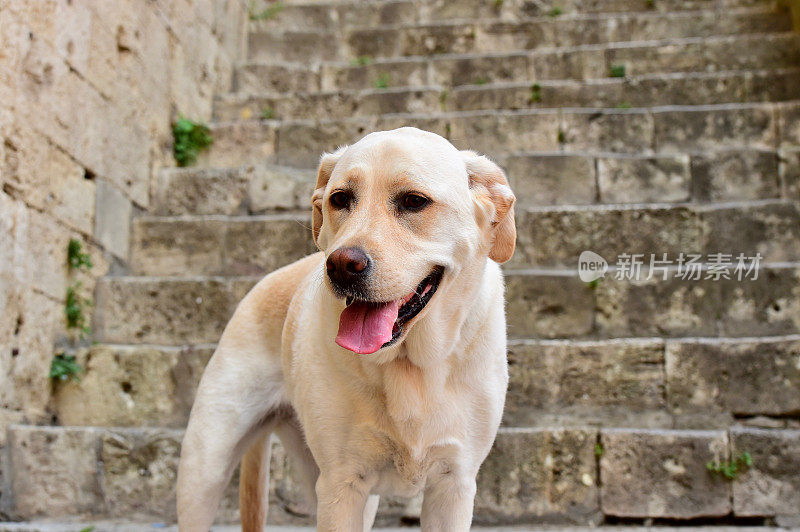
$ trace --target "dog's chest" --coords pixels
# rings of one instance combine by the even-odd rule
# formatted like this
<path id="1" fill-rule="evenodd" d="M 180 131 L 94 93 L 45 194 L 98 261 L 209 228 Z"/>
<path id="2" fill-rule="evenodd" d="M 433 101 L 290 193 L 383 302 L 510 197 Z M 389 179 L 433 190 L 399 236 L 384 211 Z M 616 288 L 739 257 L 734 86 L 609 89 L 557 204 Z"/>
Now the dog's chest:
<path id="1" fill-rule="evenodd" d="M 384 435 L 389 441 L 386 449 L 385 466 L 380 473 L 383 492 L 404 496 L 412 496 L 422 489 L 430 472 L 441 465 L 446 455 L 455 420 L 448 413 L 447 402 L 440 387 L 431 382 L 430 375 L 423 375 L 421 370 L 406 359 L 401 359 L 393 362 L 384 375 L 385 413 Z"/>

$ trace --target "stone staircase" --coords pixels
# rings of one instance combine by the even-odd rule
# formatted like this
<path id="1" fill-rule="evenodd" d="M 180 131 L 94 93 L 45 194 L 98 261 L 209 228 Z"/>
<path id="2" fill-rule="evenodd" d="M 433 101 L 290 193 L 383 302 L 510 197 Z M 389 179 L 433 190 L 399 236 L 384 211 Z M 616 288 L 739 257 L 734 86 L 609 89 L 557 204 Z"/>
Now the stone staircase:
<path id="1" fill-rule="evenodd" d="M 412 124 L 497 159 L 506 168 L 518 198 L 518 248 L 507 272 L 510 382 L 504 425 L 479 477 L 476 523 L 651 524 L 696 518 L 696 523 L 800 525 L 800 35 L 791 32 L 791 18 L 771 2 L 755 0 L 497 0 L 388 0 L 350 3 L 287 2 L 271 19 L 252 22 L 247 60 L 235 70 L 235 92 L 217 97 L 212 147 L 193 168 L 163 170 L 152 193 L 152 210 L 134 219 L 128 271 L 102 279 L 95 292 L 94 345 L 76 354 L 86 370 L 81 382 L 58 385 L 53 406 L 56 426 L 13 426 L 9 433 L 3 508 L 12 519 L 121 519 L 142 523 L 175 521 L 174 487 L 180 440 L 201 371 L 238 301 L 263 274 L 311 252 L 309 198 L 319 154 L 374 131 Z M 763 256 L 757 280 L 682 280 L 674 272 L 639 282 L 608 276 L 590 285 L 577 278 L 577 257 L 588 249 L 613 262 L 620 254 L 739 253 Z M 306 524 L 288 463 L 277 442 L 274 449 L 270 523 Z M 414 501 L 384 500 L 379 523 L 413 522 L 418 510 Z M 734 462 L 746 451 L 754 462 L 730 480 L 707 470 L 708 461 Z M 220 511 L 220 523 L 237 521 L 235 480 Z"/>

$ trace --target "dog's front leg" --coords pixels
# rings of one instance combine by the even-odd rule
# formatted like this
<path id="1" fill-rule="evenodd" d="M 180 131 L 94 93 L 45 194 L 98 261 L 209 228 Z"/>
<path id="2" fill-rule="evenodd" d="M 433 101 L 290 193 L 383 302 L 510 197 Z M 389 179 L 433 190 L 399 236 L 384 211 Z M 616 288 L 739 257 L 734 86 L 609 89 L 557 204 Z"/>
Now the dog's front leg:
<path id="1" fill-rule="evenodd" d="M 318 503 L 317 514 L 317 532 L 365 532 L 365 511 L 369 494 L 373 483 L 370 478 L 365 475 L 358 473 L 345 474 L 322 471 L 316 485 Z M 371 527 L 370 522 L 366 526 Z"/>
<path id="2" fill-rule="evenodd" d="M 421 532 L 469 532 L 472 519 L 474 500 L 476 492 L 476 484 L 474 476 L 469 476 L 451 471 L 447 471 L 429 478 L 424 493 L 421 517 Z"/>

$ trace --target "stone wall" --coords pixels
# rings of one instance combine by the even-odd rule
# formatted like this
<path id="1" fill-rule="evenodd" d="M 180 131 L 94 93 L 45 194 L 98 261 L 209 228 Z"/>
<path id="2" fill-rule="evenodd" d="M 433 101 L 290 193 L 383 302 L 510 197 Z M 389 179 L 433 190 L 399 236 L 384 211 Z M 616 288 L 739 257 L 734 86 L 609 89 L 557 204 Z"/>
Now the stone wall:
<path id="1" fill-rule="evenodd" d="M 54 420 L 49 408 L 51 385 L 48 374 L 53 355 L 72 343 L 65 327 L 64 309 L 66 288 L 79 281 L 87 298 L 93 293 L 95 280 L 109 272 L 126 267 L 132 213 L 147 209 L 157 169 L 173 165 L 171 123 L 179 114 L 200 121 L 210 120 L 214 93 L 229 91 L 232 69 L 244 47 L 247 12 L 245 0 L 0 0 L 0 447 L 5 446 L 6 427 L 11 422 L 48 423 Z M 90 272 L 71 273 L 67 266 L 67 244 L 72 237 L 81 240 L 94 265 Z"/>

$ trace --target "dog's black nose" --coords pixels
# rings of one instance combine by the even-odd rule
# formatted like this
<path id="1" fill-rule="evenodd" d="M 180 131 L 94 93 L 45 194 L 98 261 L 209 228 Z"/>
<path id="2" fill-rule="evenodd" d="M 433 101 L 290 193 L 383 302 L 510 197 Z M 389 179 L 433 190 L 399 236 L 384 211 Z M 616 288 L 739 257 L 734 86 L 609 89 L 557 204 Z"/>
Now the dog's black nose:
<path id="1" fill-rule="evenodd" d="M 338 248 L 329 255 L 326 261 L 327 274 L 333 283 L 343 288 L 351 287 L 365 277 L 369 270 L 371 265 L 371 259 L 363 250 L 354 247 Z"/>

